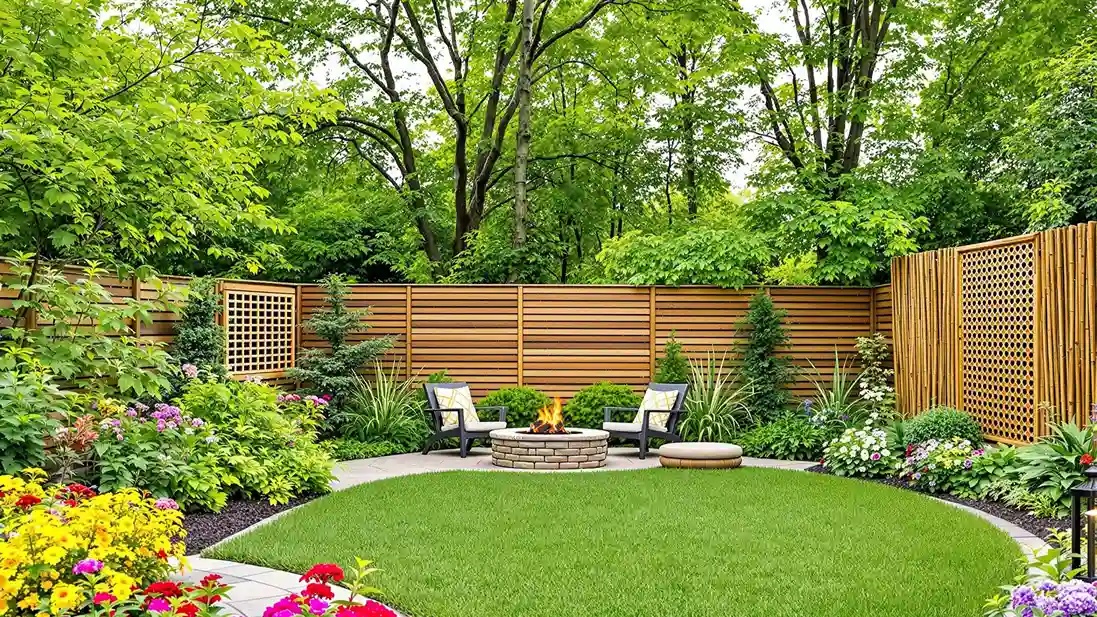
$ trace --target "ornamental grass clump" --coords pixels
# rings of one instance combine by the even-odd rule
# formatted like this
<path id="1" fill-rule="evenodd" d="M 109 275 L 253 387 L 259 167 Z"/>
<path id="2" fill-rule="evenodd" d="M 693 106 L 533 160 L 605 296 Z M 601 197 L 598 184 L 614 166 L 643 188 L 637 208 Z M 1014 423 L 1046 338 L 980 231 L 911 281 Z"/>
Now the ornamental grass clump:
<path id="1" fill-rule="evenodd" d="M 931 492 L 950 492 L 963 485 L 963 476 L 970 473 L 976 462 L 984 453 L 983 448 L 975 448 L 969 440 L 955 437 L 945 441 L 931 440 L 922 444 L 908 446 L 899 477 L 917 488 Z"/>
<path id="2" fill-rule="evenodd" d="M 898 458 L 893 451 L 889 448 L 886 431 L 874 424 L 879 420 L 878 413 L 873 412 L 863 427 L 846 429 L 839 437 L 831 441 L 824 450 L 824 458 L 822 463 L 830 472 L 840 476 L 869 477 L 885 477 L 893 475 L 899 466 Z"/>
<path id="3" fill-rule="evenodd" d="M 45 471 L 27 468 L 21 475 L 0 475 L 0 615 L 29 616 L 45 611 L 55 614 L 71 611 L 94 592 L 109 594 L 119 599 L 128 599 L 135 589 L 179 572 L 185 552 L 183 542 L 176 540 L 185 536 L 181 513 L 172 501 L 159 502 L 131 489 L 99 494 L 84 485 L 50 485 L 45 483 Z"/>

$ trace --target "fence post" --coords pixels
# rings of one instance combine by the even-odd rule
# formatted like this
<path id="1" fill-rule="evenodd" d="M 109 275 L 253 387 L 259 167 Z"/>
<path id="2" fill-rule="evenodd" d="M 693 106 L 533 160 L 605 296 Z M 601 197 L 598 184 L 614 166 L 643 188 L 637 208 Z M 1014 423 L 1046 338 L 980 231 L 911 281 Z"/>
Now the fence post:
<path id="1" fill-rule="evenodd" d="M 657 325 L 656 300 L 656 287 L 653 285 L 649 287 L 649 369 L 650 375 L 653 379 L 656 371 L 656 363 L 657 345 L 656 341 Z"/>
<path id="2" fill-rule="evenodd" d="M 407 285 L 405 295 L 405 350 L 406 378 L 410 381 L 412 377 L 412 367 L 413 363 L 412 356 L 412 340 L 413 336 L 412 323 L 412 289 L 411 285 Z"/>
<path id="3" fill-rule="evenodd" d="M 141 282 L 135 273 L 131 277 L 131 297 L 136 301 L 140 301 Z M 135 315 L 132 320 L 132 326 L 135 338 L 140 338 L 141 334 L 141 319 Z"/>
<path id="4" fill-rule="evenodd" d="M 521 284 L 516 287 L 517 295 L 517 386 L 524 386 L 524 288 Z"/>

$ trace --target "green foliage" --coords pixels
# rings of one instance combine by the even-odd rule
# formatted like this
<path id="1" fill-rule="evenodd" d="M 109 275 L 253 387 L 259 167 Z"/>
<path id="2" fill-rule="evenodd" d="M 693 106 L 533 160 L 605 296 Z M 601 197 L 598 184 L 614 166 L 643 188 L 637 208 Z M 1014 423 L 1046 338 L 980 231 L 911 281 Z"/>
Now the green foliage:
<path id="1" fill-rule="evenodd" d="M 705 361 L 689 362 L 691 374 L 686 399 L 683 404 L 684 415 L 678 428 L 683 439 L 691 441 L 707 441 L 726 442 L 732 440 L 744 426 L 748 425 L 752 420 L 749 402 L 752 392 L 750 384 L 739 384 L 730 372 L 725 369 L 726 353 L 717 358 L 714 351 L 710 351 Z"/>
<path id="2" fill-rule="evenodd" d="M 587 428 L 601 428 L 604 418 L 604 407 L 615 407 L 638 408 L 643 399 L 628 386 L 615 384 L 606 381 L 602 381 L 582 389 L 568 402 L 565 408 L 565 415 L 568 420 L 568 425 Z M 613 417 L 615 421 L 631 421 L 632 417 L 625 418 L 622 414 Z"/>
<path id="3" fill-rule="evenodd" d="M 392 337 L 369 338 L 356 344 L 348 344 L 350 334 L 367 331 L 370 326 L 365 321 L 369 314 L 368 310 L 351 310 L 347 308 L 348 285 L 341 275 L 329 275 L 322 283 L 326 292 L 325 308 L 315 313 L 305 324 L 305 328 L 314 333 L 329 344 L 330 348 L 312 348 L 303 350 L 297 357 L 297 366 L 288 370 L 287 375 L 299 383 L 307 384 L 308 391 L 318 394 L 329 394 L 336 406 L 342 405 L 355 383 L 357 372 L 364 366 L 380 357 L 393 343 Z"/>
<path id="4" fill-rule="evenodd" d="M 920 443 L 909 449 L 898 476 L 914 486 L 931 493 L 952 492 L 959 486 L 965 486 L 969 470 L 984 452 L 969 440 L 956 437 L 940 441 L 934 439 Z"/>
<path id="5" fill-rule="evenodd" d="M 0 416 L 0 474 L 12 475 L 27 467 L 43 467 L 46 459 L 46 439 L 58 425 L 57 417 L 66 417 L 69 408 L 68 397 L 52 383 L 49 375 L 40 371 L 16 372 L 0 372 L 0 408 L 3 412 Z"/>
<path id="6" fill-rule="evenodd" d="M 653 378 L 653 382 L 664 384 L 683 384 L 688 382 L 691 369 L 689 359 L 682 353 L 682 344 L 674 338 L 676 332 L 672 331 L 664 346 L 663 356 L 657 360 L 656 372 Z"/>
<path id="7" fill-rule="evenodd" d="M 323 443 L 330 448 L 334 459 L 340 461 L 363 459 L 413 452 L 418 448 L 387 441 L 372 441 L 364 442 L 349 438 L 338 438 Z"/>
<path id="8" fill-rule="evenodd" d="M 0 371 L 42 371 L 83 390 L 105 395 L 156 396 L 167 386 L 168 354 L 157 344 L 150 341 L 137 341 L 131 324 L 152 322 L 151 312 L 172 309 L 173 290 L 156 279 L 148 280 L 158 292 L 153 300 L 125 299 L 118 303 L 96 279 L 106 276 L 106 271 L 93 262 L 81 270 L 81 276 L 72 282 L 60 271 L 24 255 L 18 259 L 2 260 L 11 267 L 11 276 L 0 279 L 0 286 L 15 293 L 10 306 L 0 306 L 0 321 L 10 324 L 0 330 Z"/>
<path id="9" fill-rule="evenodd" d="M 1012 446 L 987 447 L 982 455 L 973 459 L 972 467 L 968 472 L 953 480 L 950 491 L 961 497 L 972 499 L 1001 498 L 1014 487 L 1021 485 L 1019 478 L 1019 470 L 1017 458 L 1018 449 Z"/>
<path id="10" fill-rule="evenodd" d="M 856 381 L 860 384 L 860 396 L 877 411 L 887 416 L 895 413 L 895 396 L 894 389 L 891 384 L 894 376 L 894 370 L 885 368 L 885 364 L 891 357 L 891 351 L 886 339 L 881 333 L 877 332 L 868 337 L 858 337 L 856 343 L 858 354 L 862 369 L 860 375 Z"/>
<path id="11" fill-rule="evenodd" d="M 751 387 L 750 405 L 753 416 L 762 420 L 780 417 L 788 407 L 789 397 L 786 387 L 791 377 L 790 361 L 787 357 L 778 355 L 780 349 L 788 344 L 789 338 L 782 324 L 786 311 L 775 309 L 771 298 L 763 289 L 753 297 L 743 325 L 749 330 L 749 339 L 742 347 L 743 364 L 742 377 Z"/>
<path id="12" fill-rule="evenodd" d="M 46 258 L 94 257 L 108 262 L 155 263 L 190 270 L 197 256 L 237 270 L 255 272 L 265 263 L 278 260 L 278 247 L 267 240 L 289 229 L 271 216 L 262 201 L 269 193 L 253 175 L 266 158 L 301 139 L 298 128 L 312 129 L 320 119 L 332 119 L 337 107 L 307 87 L 293 87 L 295 76 L 284 49 L 259 31 L 194 2 L 67 0 L 18 0 L 7 4 L 0 25 L 0 57 L 8 59 L 0 78 L 0 193 L 0 255 L 32 251 Z M 270 86 L 285 81 L 287 90 Z"/>
<path id="13" fill-rule="evenodd" d="M 755 427 L 741 437 L 739 443 L 744 448 L 744 455 L 754 457 L 806 461 L 814 461 L 819 460 L 828 441 L 834 437 L 834 430 L 814 424 L 802 416 L 789 414 L 769 423 Z"/>
<path id="14" fill-rule="evenodd" d="M 226 342 L 224 330 L 218 322 L 217 317 L 223 308 L 221 296 L 217 290 L 217 282 L 209 278 L 193 279 L 188 287 L 187 300 L 180 311 L 180 319 L 177 323 L 171 351 L 173 358 L 180 364 L 190 364 L 208 373 L 223 377 L 228 373 L 225 364 L 225 350 Z"/>
<path id="15" fill-rule="evenodd" d="M 824 449 L 823 465 L 831 472 L 840 476 L 863 477 L 889 477 L 895 474 L 901 463 L 899 454 L 891 449 L 892 445 L 887 442 L 887 432 L 877 426 L 870 420 L 864 426 L 847 428 L 837 437 L 829 442 Z"/>
<path id="16" fill-rule="evenodd" d="M 875 409 L 864 399 L 859 396 L 857 387 L 860 377 L 850 379 L 850 366 L 841 362 L 837 349 L 834 350 L 834 362 L 829 380 L 825 378 L 820 370 L 811 363 L 815 375 L 810 378 L 817 395 L 811 400 L 810 413 L 815 423 L 844 428 L 852 426 L 861 426 Z M 877 413 L 872 420 L 879 418 L 881 414 Z"/>
<path id="17" fill-rule="evenodd" d="M 638 232 L 630 232 L 605 244 L 598 257 L 604 272 L 602 282 L 619 283 L 634 285 L 674 285 L 707 284 L 730 288 L 740 288 L 757 280 L 755 273 L 769 255 L 764 239 L 756 234 L 749 234 L 737 229 L 711 228 L 698 228 L 680 232 L 676 231 L 657 235 L 648 235 Z"/>
<path id="18" fill-rule="evenodd" d="M 503 388 L 489 394 L 479 402 L 477 406 L 507 406 L 507 420 L 508 426 L 522 426 L 531 424 L 537 415 L 537 411 L 544 407 L 551 405 L 552 401 L 543 393 L 533 388 L 520 386 Z"/>
<path id="19" fill-rule="evenodd" d="M 1020 449 L 1017 454 L 1017 459 L 1021 463 L 1019 479 L 1024 483 L 1029 492 L 1044 494 L 1053 503 L 1057 515 L 1061 516 L 1070 510 L 1070 490 L 1084 479 L 1083 471 L 1088 465 L 1082 462 L 1083 457 L 1092 462 L 1097 455 L 1097 444 L 1095 440 L 1097 425 L 1091 425 L 1083 429 L 1069 422 L 1052 425 L 1051 434 L 1041 439 L 1039 443 Z"/>
<path id="20" fill-rule="evenodd" d="M 962 411 L 945 406 L 938 406 L 925 411 L 906 422 L 905 431 L 907 442 L 914 444 L 921 443 L 934 439 L 942 441 L 955 437 L 968 440 L 975 444 L 979 444 L 983 442 L 982 430 L 978 423 L 970 416 Z"/>
<path id="21" fill-rule="evenodd" d="M 378 362 L 375 366 L 373 381 L 356 375 L 345 402 L 331 418 L 336 432 L 344 437 L 363 442 L 387 441 L 411 448 L 421 444 L 427 435 L 427 425 L 415 382 L 398 377 L 395 365 L 388 373 Z"/>

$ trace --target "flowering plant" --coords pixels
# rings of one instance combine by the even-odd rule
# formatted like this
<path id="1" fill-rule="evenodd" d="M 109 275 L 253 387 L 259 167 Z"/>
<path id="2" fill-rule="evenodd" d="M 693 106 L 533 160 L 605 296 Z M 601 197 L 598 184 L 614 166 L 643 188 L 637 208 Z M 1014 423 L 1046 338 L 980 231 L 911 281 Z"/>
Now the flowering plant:
<path id="1" fill-rule="evenodd" d="M 93 594 L 108 594 L 120 599 L 130 598 L 133 588 L 177 573 L 183 565 L 184 545 L 174 539 L 186 536 L 178 508 L 157 508 L 154 501 L 133 490 L 99 494 L 82 485 L 44 485 L 45 472 L 39 469 L 27 469 L 19 476 L 0 476 L 0 573 L 0 615 L 31 615 L 44 610 L 57 613 L 73 609 L 85 598 Z"/>
<path id="2" fill-rule="evenodd" d="M 875 425 L 879 420 L 879 414 L 873 411 L 863 427 L 846 429 L 839 437 L 831 441 L 824 450 L 823 465 L 834 474 L 844 476 L 878 477 L 892 475 L 898 466 L 898 459 L 888 445 L 886 432 Z"/>
<path id="3" fill-rule="evenodd" d="M 985 617 L 1097 617 L 1097 588 L 1094 584 L 1072 579 L 1080 572 L 1071 568 L 1071 554 L 1069 550 L 1061 547 L 1070 541 L 1061 534 L 1053 533 L 1051 546 L 1036 550 L 1023 560 L 1023 569 L 1015 584 L 1001 587 L 1003 593 L 987 600 Z"/>
<path id="4" fill-rule="evenodd" d="M 351 569 L 349 578 L 337 564 L 316 564 L 303 575 L 300 580 L 308 584 L 300 594 L 292 594 L 279 600 L 265 610 L 262 617 L 297 617 L 302 615 L 314 617 L 397 617 L 396 613 L 381 603 L 371 599 L 365 599 L 361 602 L 355 601 L 358 597 L 374 596 L 382 593 L 379 589 L 367 585 L 366 578 L 378 570 L 369 566 L 371 562 L 356 557 L 357 567 Z M 349 592 L 349 598 L 345 600 L 335 600 L 335 592 L 330 585 L 333 582 L 343 582 Z"/>
<path id="5" fill-rule="evenodd" d="M 969 440 L 956 437 L 943 441 L 933 439 L 921 444 L 912 444 L 907 447 L 905 459 L 899 476 L 913 485 L 931 492 L 949 492 L 961 477 L 972 469 L 976 460 L 984 454 L 984 450 L 980 448 L 976 449 Z"/>
<path id="6" fill-rule="evenodd" d="M 889 346 L 885 337 L 880 333 L 875 333 L 871 336 L 857 338 L 856 345 L 863 369 L 859 379 L 861 398 L 878 410 L 888 412 L 893 411 L 895 407 L 895 398 L 894 389 L 891 384 L 894 374 L 894 370 L 885 368 L 885 363 L 890 355 Z"/>

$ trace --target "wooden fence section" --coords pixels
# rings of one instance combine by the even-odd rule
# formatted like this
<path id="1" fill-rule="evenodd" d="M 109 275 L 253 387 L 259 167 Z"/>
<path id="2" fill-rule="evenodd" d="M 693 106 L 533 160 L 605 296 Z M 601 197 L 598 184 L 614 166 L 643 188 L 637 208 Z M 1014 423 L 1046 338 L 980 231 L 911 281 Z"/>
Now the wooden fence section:
<path id="1" fill-rule="evenodd" d="M 928 252 L 895 259 L 892 266 L 896 384 L 901 412 L 911 415 L 937 403 L 961 407 L 978 419 L 989 438 L 1008 443 L 1028 443 L 1046 432 L 1041 416 L 1049 414 L 1084 423 L 1097 397 L 1097 349 L 1095 324 L 1097 308 L 1097 222 L 964 247 Z"/>
<path id="2" fill-rule="evenodd" d="M 498 285 L 440 286 L 354 285 L 350 297 L 351 307 L 371 309 L 370 330 L 351 339 L 382 335 L 393 335 L 396 344 L 386 360 L 420 379 L 443 369 L 452 379 L 469 382 L 476 397 L 505 386 L 526 385 L 566 399 L 592 383 L 605 380 L 640 388 L 647 383 L 672 331 L 690 358 L 704 358 L 710 349 L 730 351 L 747 337 L 740 324 L 757 289 L 732 290 L 708 287 L 555 286 L 551 285 L 506 286 Z M 875 324 L 890 323 L 886 301 L 876 302 L 881 293 L 874 289 L 789 287 L 768 289 L 777 307 L 789 311 L 785 321 L 792 342 L 787 352 L 799 370 L 792 392 L 797 398 L 811 395 L 815 367 L 829 379 L 837 349 L 841 363 L 852 371 L 856 337 L 871 333 Z M 323 290 L 314 284 L 300 286 L 302 323 L 323 305 Z M 323 343 L 307 333 L 301 338 L 303 348 L 320 347 Z M 728 353 L 727 365 L 730 370 L 738 364 L 738 354 Z"/>

